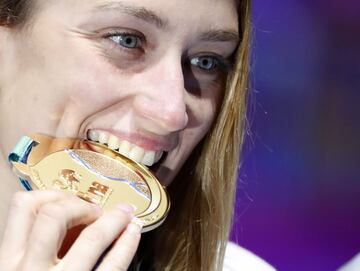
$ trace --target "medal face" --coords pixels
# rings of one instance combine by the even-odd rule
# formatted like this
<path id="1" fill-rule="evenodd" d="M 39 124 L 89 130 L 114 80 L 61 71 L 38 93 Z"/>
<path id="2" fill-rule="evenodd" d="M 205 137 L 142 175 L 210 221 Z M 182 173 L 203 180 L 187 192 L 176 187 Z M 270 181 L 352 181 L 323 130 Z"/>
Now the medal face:
<path id="1" fill-rule="evenodd" d="M 85 140 L 60 139 L 39 135 L 30 136 L 36 143 L 27 157 L 27 163 L 12 162 L 14 171 L 19 177 L 27 180 L 33 189 L 44 189 L 55 188 L 75 195 L 87 201 L 98 205 L 105 210 L 109 210 L 121 203 L 133 204 L 137 209 L 134 215 L 144 222 L 143 232 L 154 229 L 164 221 L 169 210 L 169 201 L 167 193 L 152 173 L 145 167 L 100 144 Z"/>

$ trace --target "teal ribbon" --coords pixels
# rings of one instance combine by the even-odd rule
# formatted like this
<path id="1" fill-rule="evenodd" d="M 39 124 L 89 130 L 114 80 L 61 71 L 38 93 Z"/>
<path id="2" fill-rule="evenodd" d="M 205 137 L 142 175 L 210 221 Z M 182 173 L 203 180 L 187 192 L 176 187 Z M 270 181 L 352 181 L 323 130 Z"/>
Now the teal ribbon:
<path id="1" fill-rule="evenodd" d="M 16 145 L 8 157 L 9 162 L 18 162 L 26 164 L 27 162 L 28 157 L 32 149 L 36 144 L 34 140 L 29 137 L 25 136 L 23 136 Z M 29 182 L 26 180 L 19 177 L 20 182 L 26 190 L 31 191 L 33 190 Z"/>

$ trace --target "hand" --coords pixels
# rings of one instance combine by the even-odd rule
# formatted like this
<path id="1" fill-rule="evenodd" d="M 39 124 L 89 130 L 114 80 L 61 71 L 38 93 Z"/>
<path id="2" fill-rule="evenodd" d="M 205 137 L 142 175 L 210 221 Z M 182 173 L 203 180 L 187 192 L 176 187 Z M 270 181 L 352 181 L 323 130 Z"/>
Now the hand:
<path id="1" fill-rule="evenodd" d="M 57 271 L 63 270 L 70 271 L 90 271 L 107 248 L 114 243 L 97 270 L 126 271 L 136 251 L 140 238 L 141 227 L 131 222 L 133 209 L 130 205 L 120 205 L 112 211 L 104 212 L 97 206 L 86 202 L 74 196 L 68 195 L 63 192 L 52 190 L 44 191 L 22 192 L 16 193 L 12 200 L 0 250 L 0 270 L 5 271 L 46 271 L 50 270 Z M 63 258 L 58 260 L 58 253 L 68 229 L 83 224 L 87 225 L 77 238 Z"/>

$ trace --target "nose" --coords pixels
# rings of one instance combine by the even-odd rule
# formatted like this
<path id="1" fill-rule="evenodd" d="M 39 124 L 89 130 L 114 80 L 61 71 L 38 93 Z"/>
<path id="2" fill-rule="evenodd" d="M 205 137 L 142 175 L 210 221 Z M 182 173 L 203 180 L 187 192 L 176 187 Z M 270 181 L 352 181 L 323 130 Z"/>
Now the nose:
<path id="1" fill-rule="evenodd" d="M 185 98 L 186 92 L 184 84 L 184 78 L 181 61 L 181 55 L 177 56 L 175 53 L 164 56 L 155 64 L 139 75 L 141 93 L 135 97 L 133 107 L 139 117 L 149 125 L 155 126 L 167 132 L 173 132 L 181 130 L 186 127 L 188 120 L 187 108 Z"/>

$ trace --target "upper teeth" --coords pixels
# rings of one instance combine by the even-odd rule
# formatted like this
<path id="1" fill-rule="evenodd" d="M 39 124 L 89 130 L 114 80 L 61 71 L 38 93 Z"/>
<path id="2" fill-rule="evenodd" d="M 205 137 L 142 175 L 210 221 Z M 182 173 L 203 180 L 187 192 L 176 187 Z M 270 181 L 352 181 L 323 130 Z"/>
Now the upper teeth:
<path id="1" fill-rule="evenodd" d="M 88 138 L 92 141 L 96 141 L 102 144 L 107 144 L 110 149 L 117 150 L 121 154 L 139 163 L 143 164 L 147 166 L 151 166 L 155 163 L 159 161 L 164 151 L 148 151 L 143 148 L 128 141 L 119 139 L 119 138 L 107 132 L 103 131 L 90 130 L 88 134 Z"/>

